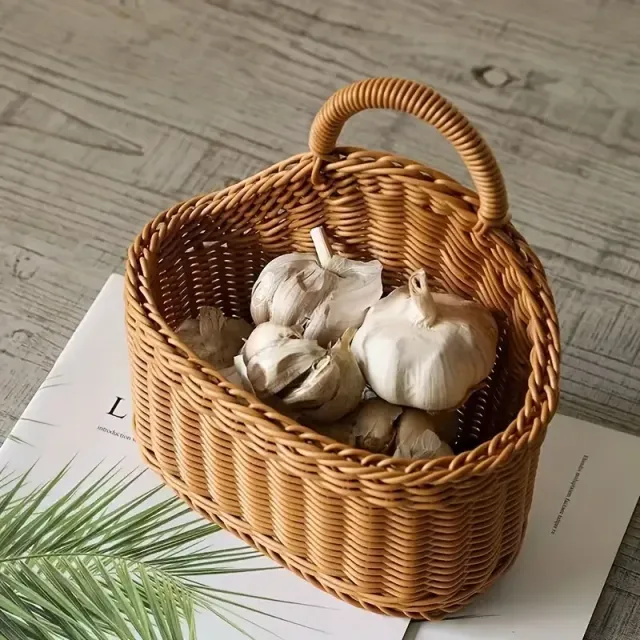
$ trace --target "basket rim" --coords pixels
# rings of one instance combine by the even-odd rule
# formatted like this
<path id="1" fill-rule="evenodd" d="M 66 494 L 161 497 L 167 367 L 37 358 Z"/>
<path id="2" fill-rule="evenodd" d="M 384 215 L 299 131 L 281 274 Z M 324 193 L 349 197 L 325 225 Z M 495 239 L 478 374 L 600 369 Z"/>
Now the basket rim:
<path id="1" fill-rule="evenodd" d="M 340 443 L 320 434 L 288 417 L 262 402 L 254 395 L 228 382 L 219 371 L 201 359 L 182 342 L 164 319 L 149 288 L 145 253 L 157 251 L 166 235 L 198 216 L 212 216 L 222 209 L 233 208 L 240 192 L 248 186 L 266 188 L 282 182 L 309 179 L 315 158 L 311 152 L 294 155 L 232 185 L 179 202 L 159 213 L 144 226 L 129 248 L 125 277 L 125 304 L 127 317 L 134 313 L 163 341 L 163 347 L 171 351 L 171 357 L 184 359 L 201 384 L 216 386 L 218 399 L 226 399 L 239 406 L 238 399 L 259 423 L 262 432 L 287 448 L 294 447 L 301 456 L 320 456 L 319 464 L 349 472 L 362 479 L 373 479 L 410 486 L 427 483 L 437 485 L 496 470 L 507 463 L 515 453 L 529 447 L 540 447 L 545 437 L 547 427 L 557 408 L 560 347 L 558 324 L 553 298 L 548 286 L 538 292 L 548 313 L 545 339 L 542 326 L 529 331 L 531 338 L 529 387 L 525 400 L 516 417 L 503 431 L 474 448 L 456 455 L 429 460 L 395 458 L 385 454 L 376 454 Z M 335 151 L 338 168 L 345 158 L 362 165 L 364 159 L 373 159 L 380 169 L 388 167 L 390 162 L 407 170 L 402 176 L 426 182 L 426 176 L 435 176 L 459 188 L 460 197 L 468 203 L 470 216 L 476 216 L 478 195 L 443 173 L 410 159 L 387 152 L 369 150 L 357 147 L 337 147 Z M 482 240 L 513 250 L 513 241 L 538 273 L 538 277 L 527 276 L 530 283 L 547 285 L 544 269 L 528 244 L 510 223 L 486 230 Z M 544 346 L 551 349 L 550 363 L 536 371 L 534 364 Z M 336 170 L 335 163 L 325 165 L 325 172 Z M 539 389 L 535 398 L 531 390 L 533 381 Z"/>

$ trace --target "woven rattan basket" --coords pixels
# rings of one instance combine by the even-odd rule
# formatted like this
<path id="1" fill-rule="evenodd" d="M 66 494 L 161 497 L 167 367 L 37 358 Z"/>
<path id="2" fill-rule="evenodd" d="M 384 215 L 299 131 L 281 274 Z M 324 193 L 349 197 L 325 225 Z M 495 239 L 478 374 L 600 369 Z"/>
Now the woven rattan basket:
<path id="1" fill-rule="evenodd" d="M 491 151 L 464 116 L 431 88 L 403 79 L 375 78 L 347 86 L 327 100 L 312 124 L 309 152 L 289 158 L 236 185 L 174 205 L 147 225 L 130 248 L 126 279 L 126 316 L 132 380 L 136 440 L 147 464 L 196 511 L 213 520 L 310 582 L 349 602 L 378 612 L 437 620 L 467 603 L 485 589 L 513 563 L 523 541 L 541 445 L 558 399 L 559 341 L 555 307 L 540 261 L 509 222 L 504 182 Z M 314 250 L 308 232 L 323 224 L 337 253 L 354 258 L 376 258 L 383 263 L 386 289 L 405 282 L 410 273 L 421 266 L 446 290 L 481 301 L 502 319 L 503 339 L 489 384 L 462 407 L 456 457 L 429 461 L 404 461 L 345 447 L 290 420 L 227 381 L 180 342 L 174 332 L 183 319 L 196 316 L 202 305 L 218 305 L 227 314 L 247 318 L 252 285 L 265 264 L 280 253 Z M 402 110 L 433 126 L 451 142 L 468 168 L 477 193 L 432 168 L 383 152 L 334 146 L 347 118 L 370 108 Z"/>

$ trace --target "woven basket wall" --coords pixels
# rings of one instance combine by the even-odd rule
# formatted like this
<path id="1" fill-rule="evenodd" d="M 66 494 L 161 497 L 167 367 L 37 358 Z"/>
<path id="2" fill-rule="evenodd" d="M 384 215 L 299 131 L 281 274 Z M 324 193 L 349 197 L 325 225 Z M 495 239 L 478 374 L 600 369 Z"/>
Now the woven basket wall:
<path id="1" fill-rule="evenodd" d="M 557 319 L 549 287 L 539 260 L 508 220 L 506 191 L 493 155 L 465 117 L 429 87 L 406 80 L 377 77 L 339 90 L 322 108 L 312 126 L 309 152 L 287 159 L 238 184 L 173 206 L 147 225 L 130 248 L 126 280 L 126 315 L 132 380 L 136 439 L 146 463 L 196 511 L 216 522 L 314 584 L 347 601 L 383 613 L 436 620 L 456 610 L 485 589 L 511 565 L 521 547 L 532 496 L 539 450 L 558 401 L 559 341 Z M 195 317 L 201 305 L 218 305 L 227 314 L 247 318 L 252 285 L 265 264 L 276 255 L 293 251 L 313 252 L 309 229 L 323 224 L 336 252 L 351 258 L 376 258 L 383 263 L 386 288 L 404 283 L 410 273 L 421 266 L 446 290 L 481 301 L 502 320 L 503 338 L 490 383 L 462 407 L 456 457 L 429 461 L 400 460 L 347 448 L 288 419 L 227 381 L 180 342 L 173 331 L 186 317 Z M 437 129 L 453 144 L 469 170 L 476 192 L 428 166 L 386 153 L 334 146 L 347 118 L 368 108 L 389 108 L 411 113 Z"/>

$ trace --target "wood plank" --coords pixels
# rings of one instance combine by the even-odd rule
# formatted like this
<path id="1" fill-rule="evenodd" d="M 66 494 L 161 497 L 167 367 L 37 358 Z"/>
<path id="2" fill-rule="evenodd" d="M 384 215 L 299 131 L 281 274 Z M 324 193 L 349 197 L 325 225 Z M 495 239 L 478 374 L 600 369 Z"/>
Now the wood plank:
<path id="1" fill-rule="evenodd" d="M 458 104 L 473 120 L 496 152 L 506 177 L 514 221 L 540 255 L 551 280 L 561 320 L 564 350 L 561 411 L 640 435 L 640 216 L 637 204 L 640 193 L 640 14 L 636 0 L 569 0 L 449 2 L 442 0 L 370 0 L 365 11 L 356 0 L 148 0 L 0 1 L 0 309 L 0 436 L 7 433 L 110 272 L 121 270 L 128 242 L 149 218 L 174 201 L 236 181 L 306 147 L 309 123 L 324 99 L 336 88 L 364 76 L 392 74 L 428 81 Z M 401 114 L 368 112 L 347 123 L 340 142 L 397 152 L 426 162 L 465 181 L 465 172 L 451 147 L 421 123 Z M 602 640 L 637 637 L 640 633 L 640 514 L 636 512 L 586 638 Z"/>

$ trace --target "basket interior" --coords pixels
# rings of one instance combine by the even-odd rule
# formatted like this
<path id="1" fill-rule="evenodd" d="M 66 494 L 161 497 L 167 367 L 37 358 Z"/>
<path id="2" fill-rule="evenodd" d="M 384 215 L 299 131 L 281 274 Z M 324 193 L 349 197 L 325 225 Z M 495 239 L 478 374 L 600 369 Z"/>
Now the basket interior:
<path id="1" fill-rule="evenodd" d="M 404 283 L 415 268 L 424 267 L 437 287 L 476 300 L 494 311 L 502 329 L 496 363 L 485 387 L 473 394 L 459 412 L 459 427 L 455 452 L 472 449 L 508 427 L 523 404 L 530 372 L 529 355 L 533 346 L 529 333 L 528 301 L 532 290 L 521 285 L 527 267 L 515 243 L 517 236 L 512 229 L 500 230 L 500 244 L 492 241 L 493 230 L 481 242 L 473 231 L 477 202 L 476 195 L 445 175 L 423 167 L 412 181 L 403 181 L 393 175 L 328 171 L 323 185 L 313 185 L 304 169 L 305 157 L 293 163 L 278 165 L 251 180 L 171 210 L 173 232 L 165 234 L 152 263 L 148 281 L 157 306 L 167 324 L 174 330 L 186 317 L 196 317 L 200 306 L 217 305 L 228 315 L 250 319 L 249 306 L 252 287 L 262 268 L 275 256 L 292 251 L 312 252 L 309 229 L 324 224 L 335 252 L 353 259 L 379 259 L 384 266 L 383 279 L 386 291 Z M 303 176 L 294 180 L 295 170 Z"/>

